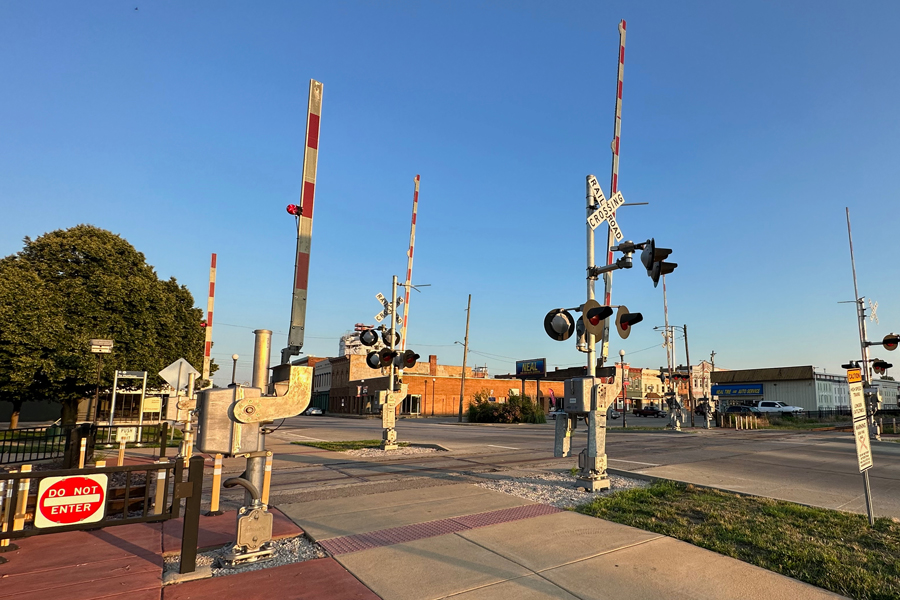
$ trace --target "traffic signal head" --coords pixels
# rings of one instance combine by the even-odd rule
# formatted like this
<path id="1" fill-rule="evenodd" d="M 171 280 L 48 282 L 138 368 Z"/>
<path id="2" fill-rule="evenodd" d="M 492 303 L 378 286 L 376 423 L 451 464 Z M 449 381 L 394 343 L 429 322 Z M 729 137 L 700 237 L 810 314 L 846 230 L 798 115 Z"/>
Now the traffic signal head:
<path id="1" fill-rule="evenodd" d="M 406 350 L 405 352 L 398 354 L 394 360 L 395 366 L 402 369 L 410 369 L 415 367 L 417 361 L 420 357 L 420 355 L 411 350 Z"/>
<path id="2" fill-rule="evenodd" d="M 661 276 L 673 272 L 677 265 L 676 263 L 667 263 L 663 261 L 671 254 L 672 250 L 670 249 L 656 247 L 655 240 L 652 238 L 645 243 L 641 256 L 641 260 L 649 275 L 653 281 L 655 288 L 657 285 Z"/>
<path id="3" fill-rule="evenodd" d="M 202 319 L 200 322 L 200 326 L 201 328 L 205 328 L 207 327 L 207 323 L 206 319 Z"/>
<path id="4" fill-rule="evenodd" d="M 563 341 L 569 338 L 576 330 L 575 320 L 569 312 L 564 309 L 553 309 L 545 316 L 544 323 L 544 327 L 547 334 L 553 339 L 559 341 Z"/>
<path id="5" fill-rule="evenodd" d="M 378 335 L 376 331 L 372 329 L 367 329 L 360 332 L 359 337 L 360 342 L 365 346 L 369 347 L 373 346 L 377 343 L 378 339 Z"/>
<path id="6" fill-rule="evenodd" d="M 366 361 L 367 366 L 373 369 L 381 368 L 381 360 L 380 356 L 378 352 L 371 352 L 367 354 Z"/>
<path id="7" fill-rule="evenodd" d="M 619 335 L 622 339 L 626 339 L 630 335 L 631 327 L 635 324 L 641 322 L 643 318 L 641 313 L 629 313 L 627 308 L 623 305 L 618 308 L 616 319 L 616 327 Z"/>
<path id="8" fill-rule="evenodd" d="M 298 206 L 293 204 L 289 204 L 286 208 L 287 212 L 292 215 L 296 216 L 300 216 L 302 212 L 301 208 Z"/>
<path id="9" fill-rule="evenodd" d="M 881 375 L 885 374 L 886 370 L 892 367 L 892 364 L 882 360 L 875 360 L 873 363 L 873 369 L 876 373 Z"/>
<path id="10" fill-rule="evenodd" d="M 900 341 L 900 336 L 892 333 L 887 335 L 883 339 L 883 346 L 886 350 L 891 351 L 896 350 Z"/>
<path id="11" fill-rule="evenodd" d="M 582 318 L 585 327 L 585 331 L 596 336 L 602 336 L 605 324 L 605 320 L 612 315 L 613 311 L 610 307 L 601 305 L 595 300 L 589 300 L 582 306 Z"/>
<path id="12" fill-rule="evenodd" d="M 392 328 L 382 332 L 382 340 L 385 345 L 389 347 L 392 345 L 391 338 L 394 338 L 393 345 L 399 345 L 401 340 L 399 332 Z"/>

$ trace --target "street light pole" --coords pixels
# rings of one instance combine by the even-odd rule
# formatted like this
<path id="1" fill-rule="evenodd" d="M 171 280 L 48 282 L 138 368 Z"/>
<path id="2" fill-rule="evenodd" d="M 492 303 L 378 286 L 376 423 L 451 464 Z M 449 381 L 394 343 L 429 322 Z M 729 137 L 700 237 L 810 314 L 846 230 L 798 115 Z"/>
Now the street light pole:
<path id="1" fill-rule="evenodd" d="M 239 356 L 238 354 L 234 354 L 232 355 L 233 365 L 232 381 L 231 383 L 232 387 L 236 387 L 236 367 Z"/>
<path id="2" fill-rule="evenodd" d="M 621 358 L 622 396 L 623 408 L 622 412 L 623 424 L 623 428 L 627 428 L 626 416 L 627 412 L 626 393 L 625 379 L 624 362 L 625 352 L 622 348 L 619 353 Z"/>

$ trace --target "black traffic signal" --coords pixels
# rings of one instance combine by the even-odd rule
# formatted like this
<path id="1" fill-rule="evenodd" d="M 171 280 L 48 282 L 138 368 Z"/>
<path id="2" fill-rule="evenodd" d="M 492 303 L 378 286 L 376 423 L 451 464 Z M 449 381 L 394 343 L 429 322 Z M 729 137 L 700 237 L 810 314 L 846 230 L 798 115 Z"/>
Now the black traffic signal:
<path id="1" fill-rule="evenodd" d="M 596 300 L 590 299 L 582 307 L 582 318 L 586 332 L 598 336 L 602 336 L 605 324 L 605 320 L 614 313 L 611 307 L 600 305 Z"/>
<path id="2" fill-rule="evenodd" d="M 544 327 L 547 334 L 553 339 L 559 341 L 563 341 L 569 338 L 576 330 L 575 320 L 569 312 L 564 309 L 553 309 L 545 316 L 544 323 Z"/>
<path id="3" fill-rule="evenodd" d="M 641 260 L 653 282 L 655 288 L 657 285 L 661 276 L 673 272 L 677 265 L 676 263 L 671 263 L 663 262 L 671 253 L 672 249 L 660 248 L 656 247 L 654 238 L 652 238 L 645 243 L 641 256 Z"/>
<path id="4" fill-rule="evenodd" d="M 385 345 L 389 347 L 392 345 L 391 341 L 391 337 L 394 337 L 393 345 L 396 346 L 400 344 L 400 333 L 395 330 L 396 329 L 390 328 L 392 329 L 387 329 L 382 332 L 382 340 Z"/>
<path id="5" fill-rule="evenodd" d="M 900 341 L 900 337 L 896 334 L 892 333 L 887 335 L 883 339 L 883 346 L 886 350 L 891 351 L 896 350 Z"/>
<path id="6" fill-rule="evenodd" d="M 394 359 L 398 356 L 398 352 L 390 350 L 389 348 L 385 348 L 377 352 L 370 352 L 366 358 L 366 364 L 371 368 L 376 369 L 390 366 Z"/>
<path id="7" fill-rule="evenodd" d="M 378 335 L 376 331 L 372 329 L 368 329 L 360 332 L 359 337 L 360 342 L 365 346 L 370 347 L 375 345 L 378 341 Z"/>
<path id="8" fill-rule="evenodd" d="M 643 318 L 641 313 L 629 313 L 627 308 L 623 305 L 618 308 L 616 319 L 616 327 L 619 335 L 622 339 L 626 339 L 630 335 L 631 327 L 635 324 L 641 322 Z"/>
<path id="9" fill-rule="evenodd" d="M 394 365 L 399 368 L 404 369 L 410 369 L 415 367 L 417 361 L 420 357 L 420 355 L 411 350 L 406 350 L 404 353 L 398 354 L 394 360 Z"/>
<path id="10" fill-rule="evenodd" d="M 892 364 L 882 360 L 876 359 L 873 363 L 873 369 L 876 373 L 881 375 L 885 374 L 886 370 L 893 366 Z"/>

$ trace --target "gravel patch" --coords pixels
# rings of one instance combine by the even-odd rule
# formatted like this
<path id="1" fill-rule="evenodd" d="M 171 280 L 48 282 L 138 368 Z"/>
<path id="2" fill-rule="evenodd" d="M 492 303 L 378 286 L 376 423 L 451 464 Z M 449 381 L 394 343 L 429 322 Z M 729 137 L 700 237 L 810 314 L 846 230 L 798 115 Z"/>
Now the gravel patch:
<path id="1" fill-rule="evenodd" d="M 394 450 L 387 451 L 375 448 L 368 448 L 356 450 L 345 450 L 340 453 L 353 456 L 371 458 L 383 458 L 395 456 L 401 456 L 427 454 L 438 452 L 439 450 L 435 448 L 411 447 L 401 447 Z"/>
<path id="2" fill-rule="evenodd" d="M 492 474 L 489 479 L 478 482 L 477 486 L 509 494 L 535 502 L 546 504 L 562 509 L 571 508 L 589 501 L 598 495 L 604 495 L 623 490 L 649 486 L 646 481 L 610 475 L 611 488 L 602 492 L 589 494 L 576 488 L 575 476 L 551 472 L 518 472 L 508 474 Z"/>
<path id="3" fill-rule="evenodd" d="M 311 542 L 302 536 L 292 537 L 274 541 L 275 557 L 265 561 L 247 564 L 232 568 L 219 567 L 220 559 L 233 548 L 230 544 L 217 549 L 199 553 L 196 558 L 196 567 L 211 566 L 212 577 L 216 577 L 276 567 L 294 563 L 326 557 L 326 552 L 317 544 Z M 173 555 L 164 558 L 164 573 L 177 572 L 179 568 L 180 555 Z"/>

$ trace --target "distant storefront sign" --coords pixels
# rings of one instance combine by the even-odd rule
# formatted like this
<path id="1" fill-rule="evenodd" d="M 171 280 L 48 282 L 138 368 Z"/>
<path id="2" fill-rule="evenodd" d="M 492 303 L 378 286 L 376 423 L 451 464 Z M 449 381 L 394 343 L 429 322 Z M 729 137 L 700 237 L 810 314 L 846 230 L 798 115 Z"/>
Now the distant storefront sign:
<path id="1" fill-rule="evenodd" d="M 731 397 L 740 396 L 759 396 L 763 395 L 763 384 L 756 384 L 754 385 L 713 385 L 711 392 L 714 395 Z"/>
<path id="2" fill-rule="evenodd" d="M 533 359 L 518 361 L 516 363 L 516 377 L 520 379 L 531 379 L 542 378 L 546 376 L 546 358 L 541 358 L 539 359 Z"/>

